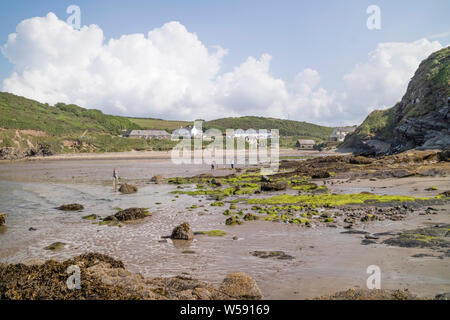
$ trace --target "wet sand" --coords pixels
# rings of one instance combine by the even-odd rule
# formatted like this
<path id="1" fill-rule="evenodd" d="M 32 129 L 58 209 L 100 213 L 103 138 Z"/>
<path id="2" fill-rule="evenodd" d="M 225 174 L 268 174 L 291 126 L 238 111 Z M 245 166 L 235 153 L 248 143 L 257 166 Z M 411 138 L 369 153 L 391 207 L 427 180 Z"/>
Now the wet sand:
<path id="1" fill-rule="evenodd" d="M 388 247 L 383 244 L 361 245 L 362 235 L 342 234 L 343 228 L 315 227 L 309 229 L 295 225 L 261 221 L 247 222 L 239 226 L 225 226 L 221 208 L 208 206 L 213 201 L 181 194 L 177 199 L 171 192 L 177 187 L 165 184 L 159 185 L 147 183 L 152 175 L 161 174 L 165 177 L 192 175 L 211 172 L 208 166 L 175 166 L 169 161 L 153 159 L 149 160 L 103 160 L 14 162 L 0 165 L 0 212 L 8 212 L 7 230 L 0 235 L 0 262 L 19 263 L 32 258 L 46 259 L 51 258 L 62 260 L 87 251 L 95 251 L 107 254 L 123 261 L 126 267 L 147 277 L 185 275 L 219 284 L 227 273 L 244 272 L 256 279 L 266 299 L 305 299 L 328 294 L 354 287 L 366 288 L 366 268 L 370 265 L 380 266 L 382 274 L 381 287 L 385 289 L 407 289 L 421 297 L 433 297 L 439 293 L 450 291 L 450 259 L 433 257 L 411 258 L 416 253 L 434 254 L 430 249 Z M 411 177 L 399 179 L 342 181 L 335 179 L 333 185 L 326 184 L 331 192 L 343 193 L 367 191 L 382 194 L 402 194 L 416 196 L 434 196 L 442 190 L 450 189 L 449 178 Z M 438 214 L 423 216 L 412 214 L 403 221 L 377 221 L 364 226 L 365 230 L 373 233 L 413 229 L 431 223 L 443 222 L 450 223 L 450 205 L 434 206 L 439 209 Z M 122 228 L 101 226 L 80 218 L 92 213 L 104 216 L 114 213 L 114 207 L 149 207 L 152 216 L 139 223 L 126 224 Z M 220 229 L 228 233 L 223 237 L 197 236 L 193 243 L 161 242 L 161 237 L 169 234 L 174 226 L 187 220 L 195 231 Z M 136 181 L 141 189 L 137 194 L 123 195 L 113 192 L 110 176 L 113 167 L 117 167 L 122 177 L 129 181 Z M 294 257 L 294 260 L 260 259 L 249 254 L 256 250 L 281 250 Z M 80 202 L 87 208 L 82 212 L 63 213 L 55 209 L 59 204 Z M 67 244 L 62 250 L 53 252 L 43 250 L 43 246 L 59 240 Z M 215 170 L 216 175 L 232 173 L 231 169 Z M 439 191 L 424 191 L 431 186 L 439 187 Z M 186 210 L 194 204 L 200 207 L 191 211 Z M 181 254 L 187 248 L 195 254 Z M 28 231 L 28 227 L 35 227 L 37 231 Z"/>

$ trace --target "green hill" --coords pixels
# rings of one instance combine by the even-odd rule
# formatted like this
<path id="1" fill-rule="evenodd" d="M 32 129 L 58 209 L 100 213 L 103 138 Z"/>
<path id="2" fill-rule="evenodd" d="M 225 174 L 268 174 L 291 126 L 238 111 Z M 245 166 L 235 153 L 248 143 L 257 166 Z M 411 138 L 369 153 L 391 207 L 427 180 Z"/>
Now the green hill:
<path id="1" fill-rule="evenodd" d="M 192 125 L 193 121 L 173 121 L 151 118 L 137 118 L 108 115 L 98 110 L 92 109 L 86 109 L 73 104 L 58 103 L 53 106 L 5 92 L 0 92 L 0 148 L 7 147 L 12 147 L 19 150 L 26 150 L 41 145 L 46 146 L 54 153 L 77 152 L 99 152 L 141 150 L 169 150 L 178 142 L 167 140 L 157 140 L 133 139 L 120 137 L 124 130 L 135 129 L 161 129 L 170 132 L 182 126 Z M 248 116 L 236 118 L 226 118 L 203 122 L 203 129 L 215 128 L 224 131 L 228 129 L 278 129 L 281 137 L 280 141 L 281 147 L 294 147 L 297 138 L 310 138 L 319 142 L 327 139 L 331 133 L 332 128 L 297 121 Z"/>

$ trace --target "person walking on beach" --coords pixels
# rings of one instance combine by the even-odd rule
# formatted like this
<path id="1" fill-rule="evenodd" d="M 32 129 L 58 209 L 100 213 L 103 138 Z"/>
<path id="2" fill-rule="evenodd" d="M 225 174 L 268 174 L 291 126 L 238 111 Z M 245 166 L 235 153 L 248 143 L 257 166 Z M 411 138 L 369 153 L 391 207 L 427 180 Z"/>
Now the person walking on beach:
<path id="1" fill-rule="evenodd" d="M 117 169 L 115 167 L 113 170 L 113 185 L 115 193 L 117 191 L 117 187 L 119 183 L 119 174 Z"/>

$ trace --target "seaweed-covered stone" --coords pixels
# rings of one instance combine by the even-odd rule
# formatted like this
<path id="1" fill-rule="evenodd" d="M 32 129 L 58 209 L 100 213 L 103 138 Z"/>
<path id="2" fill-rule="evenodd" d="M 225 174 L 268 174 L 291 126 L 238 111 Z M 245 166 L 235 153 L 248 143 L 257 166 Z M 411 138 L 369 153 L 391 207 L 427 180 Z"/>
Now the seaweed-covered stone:
<path id="1" fill-rule="evenodd" d="M 257 215 L 249 213 L 248 213 L 242 218 L 246 221 L 258 220 L 260 218 Z"/>
<path id="2" fill-rule="evenodd" d="M 6 222 L 7 214 L 5 213 L 1 213 L 0 216 L 0 226 L 3 226 Z"/>
<path id="3" fill-rule="evenodd" d="M 142 219 L 150 215 L 150 214 L 146 208 L 127 208 L 129 209 L 122 210 L 111 216 L 109 216 L 103 219 L 105 221 L 126 221 Z"/>
<path id="4" fill-rule="evenodd" d="M 406 247 L 412 248 L 414 247 L 425 248 L 429 248 L 437 250 L 444 248 L 450 248 L 450 224 L 440 224 L 430 227 L 404 231 L 395 237 L 384 240 L 383 243 L 393 246 Z"/>
<path id="5" fill-rule="evenodd" d="M 227 218 L 225 222 L 225 224 L 230 226 L 235 225 L 239 225 L 243 223 L 239 218 L 240 217 L 233 216 L 228 218 Z"/>
<path id="6" fill-rule="evenodd" d="M 65 243 L 61 242 L 55 242 L 51 244 L 50 245 L 45 247 L 44 249 L 47 250 L 53 251 L 61 249 L 65 246 Z"/>
<path id="7" fill-rule="evenodd" d="M 138 189 L 135 185 L 127 184 L 129 183 L 124 183 L 120 186 L 119 190 L 121 193 L 126 194 L 136 193 L 138 190 Z"/>
<path id="8" fill-rule="evenodd" d="M 194 237 L 194 235 L 189 224 L 190 223 L 185 222 L 175 227 L 172 232 L 171 237 L 172 239 L 183 240 L 192 240 Z"/>
<path id="9" fill-rule="evenodd" d="M 362 165 L 365 164 L 369 164 L 373 163 L 373 160 L 369 158 L 362 156 L 358 156 L 350 158 L 349 162 L 352 164 L 358 164 Z"/>
<path id="10" fill-rule="evenodd" d="M 226 276 L 221 285 L 219 290 L 232 298 L 238 299 L 249 300 L 257 300 L 262 299 L 262 294 L 255 280 L 246 274 L 242 273 L 234 273 Z"/>
<path id="11" fill-rule="evenodd" d="M 256 257 L 262 258 L 265 259 L 269 258 L 273 258 L 281 260 L 290 260 L 294 259 L 294 257 L 285 253 L 286 252 L 280 251 L 254 251 L 250 253 L 250 254 Z"/>
<path id="12" fill-rule="evenodd" d="M 285 182 L 266 182 L 268 183 L 263 183 L 261 186 L 261 190 L 264 191 L 281 191 L 286 190 L 287 186 L 287 183 Z"/>
<path id="13" fill-rule="evenodd" d="M 67 211 L 79 211 L 84 209 L 84 206 L 80 204 L 76 203 L 71 203 L 73 204 L 65 204 L 58 207 L 58 210 Z"/>

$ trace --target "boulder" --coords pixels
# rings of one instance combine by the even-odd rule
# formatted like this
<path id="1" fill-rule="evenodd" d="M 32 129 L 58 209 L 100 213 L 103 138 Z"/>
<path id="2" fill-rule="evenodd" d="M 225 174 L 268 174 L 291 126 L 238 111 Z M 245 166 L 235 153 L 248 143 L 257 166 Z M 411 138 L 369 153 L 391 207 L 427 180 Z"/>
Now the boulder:
<path id="1" fill-rule="evenodd" d="M 262 299 L 262 294 L 255 280 L 246 274 L 242 273 L 234 273 L 226 276 L 221 285 L 220 286 L 219 290 L 232 298 L 246 300 L 258 300 Z"/>
<path id="2" fill-rule="evenodd" d="M 261 186 L 261 190 L 264 191 L 279 191 L 286 190 L 287 186 L 287 183 L 285 182 L 266 182 L 268 183 L 263 183 Z"/>
<path id="3" fill-rule="evenodd" d="M 442 151 L 437 154 L 439 161 L 444 161 L 449 162 L 450 160 L 450 149 L 447 149 Z"/>
<path id="4" fill-rule="evenodd" d="M 102 220 L 107 221 L 128 221 L 133 220 L 142 219 L 150 215 L 150 214 L 146 208 L 127 208 L 129 209 L 122 210 L 111 216 L 106 217 Z"/>
<path id="5" fill-rule="evenodd" d="M 180 225 L 175 227 L 172 232 L 171 237 L 172 239 L 183 240 L 192 240 L 194 237 L 194 235 L 189 224 L 190 223 L 185 222 Z"/>
<path id="6" fill-rule="evenodd" d="M 158 175 L 153 176 L 150 180 L 150 181 L 156 183 L 154 184 L 159 184 L 163 182 L 163 180 L 164 180 L 162 176 L 158 174 Z"/>
<path id="7" fill-rule="evenodd" d="M 129 194 L 134 193 L 138 191 L 138 188 L 136 186 L 126 183 L 122 183 L 119 189 L 119 191 L 124 194 Z"/>
<path id="8" fill-rule="evenodd" d="M 84 206 L 80 204 L 76 203 L 71 203 L 73 204 L 66 204 L 62 205 L 56 209 L 66 211 L 79 211 L 84 209 Z"/>
<path id="9" fill-rule="evenodd" d="M 214 178 L 211 180 L 211 184 L 213 184 L 213 185 L 218 187 L 222 186 L 222 182 L 218 179 Z"/>
<path id="10" fill-rule="evenodd" d="M 7 214 L 5 213 L 1 213 L 0 216 L 0 226 L 3 226 L 6 222 Z"/>

